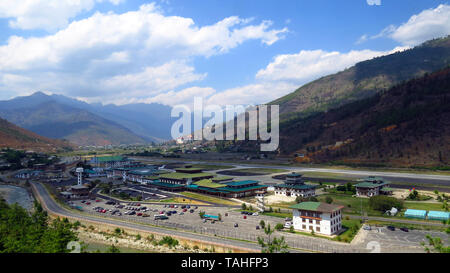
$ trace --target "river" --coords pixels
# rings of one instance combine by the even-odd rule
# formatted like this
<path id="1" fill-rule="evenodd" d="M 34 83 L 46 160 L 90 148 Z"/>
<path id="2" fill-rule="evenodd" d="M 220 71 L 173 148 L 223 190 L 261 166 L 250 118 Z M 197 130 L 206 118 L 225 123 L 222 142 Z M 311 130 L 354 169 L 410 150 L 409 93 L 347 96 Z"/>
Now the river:
<path id="1" fill-rule="evenodd" d="M 25 188 L 9 185 L 0 185 L 0 196 L 4 198 L 8 204 L 12 204 L 17 203 L 24 208 L 30 211 L 33 207 L 34 200 L 33 198 L 28 192 Z"/>

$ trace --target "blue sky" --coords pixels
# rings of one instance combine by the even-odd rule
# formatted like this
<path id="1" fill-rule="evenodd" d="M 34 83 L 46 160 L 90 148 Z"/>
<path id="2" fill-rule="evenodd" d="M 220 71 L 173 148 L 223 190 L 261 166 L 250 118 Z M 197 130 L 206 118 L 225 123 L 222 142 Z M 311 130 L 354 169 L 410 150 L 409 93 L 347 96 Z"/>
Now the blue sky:
<path id="1" fill-rule="evenodd" d="M 301 85 L 325 75 L 337 72 L 360 61 L 414 46 L 428 39 L 450 34 L 450 7 L 447 1 L 433 1 L 381 0 L 379 5 L 369 5 L 367 0 L 353 0 L 343 1 L 321 0 L 310 1 L 296 0 L 273 1 L 265 0 L 169 0 L 151 1 L 129 0 L 80 0 L 76 5 L 67 0 L 18 0 L 0 4 L 0 99 L 6 99 L 39 91 L 62 94 L 90 102 L 114 103 L 155 102 L 171 105 L 182 103 L 190 104 L 195 96 L 202 96 L 206 102 L 221 104 L 254 104 L 268 102 L 293 91 Z"/>

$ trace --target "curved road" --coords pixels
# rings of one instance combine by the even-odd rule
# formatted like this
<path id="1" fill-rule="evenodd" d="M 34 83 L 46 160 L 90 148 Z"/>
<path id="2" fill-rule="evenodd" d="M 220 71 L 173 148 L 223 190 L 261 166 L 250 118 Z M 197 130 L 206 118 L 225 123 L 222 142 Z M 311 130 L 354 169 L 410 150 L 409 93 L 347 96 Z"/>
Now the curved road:
<path id="1" fill-rule="evenodd" d="M 43 207 L 51 213 L 65 217 L 78 219 L 84 221 L 94 222 L 98 224 L 102 224 L 111 225 L 122 228 L 129 228 L 138 231 L 156 233 L 165 236 L 174 236 L 185 239 L 208 243 L 212 243 L 218 246 L 233 248 L 238 248 L 246 252 L 259 253 L 261 249 L 257 243 L 253 243 L 227 239 L 204 235 L 185 232 L 177 230 L 170 230 L 162 228 L 133 223 L 107 218 L 101 218 L 72 212 L 63 208 L 53 200 L 44 186 L 40 183 L 31 182 L 36 198 L 41 201 Z M 299 252 L 301 251 L 289 249 L 292 252 Z"/>

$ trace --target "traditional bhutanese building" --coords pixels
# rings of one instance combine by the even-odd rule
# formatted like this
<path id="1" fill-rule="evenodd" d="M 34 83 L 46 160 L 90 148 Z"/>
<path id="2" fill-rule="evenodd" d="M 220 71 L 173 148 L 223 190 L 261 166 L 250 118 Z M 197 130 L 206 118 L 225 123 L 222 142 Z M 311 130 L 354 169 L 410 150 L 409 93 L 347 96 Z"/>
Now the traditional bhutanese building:
<path id="1" fill-rule="evenodd" d="M 107 168 L 122 167 L 132 164 L 132 161 L 122 156 L 104 156 L 100 157 L 94 157 L 88 162 L 92 165 L 99 167 Z"/>
<path id="2" fill-rule="evenodd" d="M 286 175 L 286 179 L 284 184 L 280 184 L 274 185 L 274 189 L 275 195 L 279 195 L 297 197 L 301 196 L 302 197 L 308 197 L 315 196 L 315 191 L 316 187 L 312 185 L 305 184 L 302 178 L 302 174 L 296 173 L 294 172 Z"/>
<path id="3" fill-rule="evenodd" d="M 193 182 L 199 181 L 205 179 L 210 179 L 214 178 L 215 175 L 211 173 L 206 173 L 201 170 L 203 169 L 195 168 L 188 167 L 186 168 L 181 168 L 175 169 L 175 172 L 160 175 L 159 178 L 160 182 L 165 183 L 171 184 L 188 185 L 192 183 Z"/>
<path id="4" fill-rule="evenodd" d="M 381 178 L 371 176 L 366 178 L 365 178 L 363 182 L 355 185 L 356 191 L 356 195 L 359 196 L 365 196 L 369 197 L 376 196 L 382 194 L 387 195 L 392 194 L 392 189 L 388 187 L 389 183 L 385 181 Z"/>
<path id="5" fill-rule="evenodd" d="M 295 230 L 310 232 L 314 231 L 316 233 L 327 235 L 333 235 L 338 233 L 342 228 L 342 209 L 345 207 L 336 205 L 318 202 L 304 202 L 297 204 L 290 207 L 293 211 L 293 225 Z"/>
<path id="6" fill-rule="evenodd" d="M 246 181 L 240 181 L 221 183 L 215 183 L 210 179 L 200 180 L 201 181 L 194 182 L 186 187 L 187 190 L 204 194 L 212 195 L 221 197 L 234 198 L 239 198 L 251 196 L 255 196 L 257 192 L 267 192 L 267 186 L 259 185 L 259 181 L 248 180 Z"/>

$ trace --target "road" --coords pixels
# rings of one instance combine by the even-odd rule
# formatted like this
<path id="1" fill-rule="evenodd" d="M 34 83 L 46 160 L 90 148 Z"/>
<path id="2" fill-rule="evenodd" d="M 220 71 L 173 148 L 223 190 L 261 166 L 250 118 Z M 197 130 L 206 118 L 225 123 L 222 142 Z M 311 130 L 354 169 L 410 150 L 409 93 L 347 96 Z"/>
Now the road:
<path id="1" fill-rule="evenodd" d="M 121 228 L 130 228 L 138 231 L 156 233 L 165 236 L 174 236 L 190 240 L 194 240 L 213 243 L 219 245 L 242 249 L 250 252 L 259 253 L 261 249 L 260 246 L 255 243 L 246 242 L 221 238 L 198 234 L 189 233 L 176 230 L 170 230 L 162 228 L 127 222 L 117 220 L 108 218 L 102 218 L 76 213 L 63 208 L 52 199 L 46 189 L 41 183 L 31 182 L 32 187 L 34 188 L 34 192 L 37 194 L 36 198 L 40 200 L 45 209 L 54 214 L 64 217 L 79 219 L 81 221 L 88 221 L 100 224 L 112 225 Z M 294 252 L 301 253 L 302 251 L 290 249 L 290 252 Z"/>

